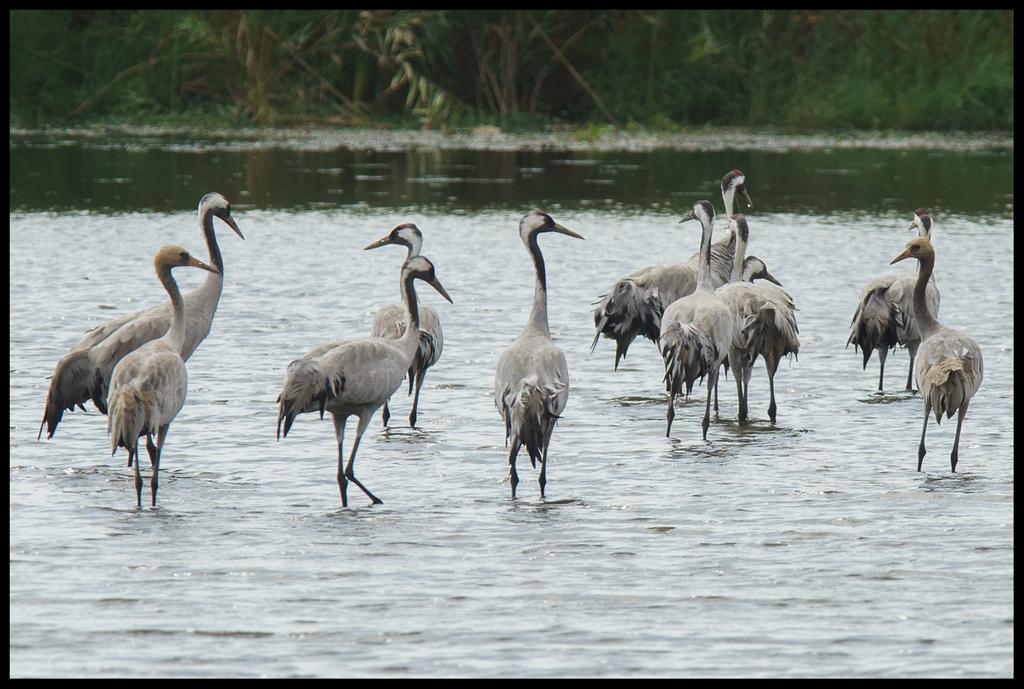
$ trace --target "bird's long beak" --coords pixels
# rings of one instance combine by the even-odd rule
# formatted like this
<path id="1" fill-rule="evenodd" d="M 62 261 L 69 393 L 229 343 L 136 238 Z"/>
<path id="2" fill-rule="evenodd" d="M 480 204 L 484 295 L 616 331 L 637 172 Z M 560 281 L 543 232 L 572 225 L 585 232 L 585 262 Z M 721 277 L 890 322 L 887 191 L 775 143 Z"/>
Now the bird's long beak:
<path id="1" fill-rule="evenodd" d="M 191 257 L 189 261 L 189 265 L 194 267 L 203 269 L 216 274 L 221 274 L 218 269 L 205 263 L 197 258 Z"/>
<path id="2" fill-rule="evenodd" d="M 912 257 L 909 248 L 908 248 L 895 257 L 890 261 L 890 265 L 903 260 Z"/>
<path id="3" fill-rule="evenodd" d="M 679 223 L 682 223 L 687 221 L 696 219 L 695 212 L 691 209 L 685 216 L 683 216 Z"/>
<path id="4" fill-rule="evenodd" d="M 244 240 L 245 238 L 232 217 L 229 215 L 226 217 L 222 218 L 233 230 L 240 238 Z"/>
<path id="5" fill-rule="evenodd" d="M 576 238 L 581 239 L 585 239 L 584 237 L 573 231 L 555 222 L 554 227 L 554 231 Z"/>
<path id="6" fill-rule="evenodd" d="M 762 277 L 767 280 L 781 287 L 783 286 L 782 283 L 769 273 L 767 270 L 763 271 Z"/>
<path id="7" fill-rule="evenodd" d="M 435 288 L 443 297 L 451 303 L 455 303 L 453 301 L 439 281 L 435 276 L 434 279 L 428 283 Z"/>
<path id="8" fill-rule="evenodd" d="M 744 185 L 743 185 L 738 188 L 738 190 L 743 196 L 746 200 L 748 208 L 752 208 L 752 201 Z"/>
<path id="9" fill-rule="evenodd" d="M 391 243 L 390 234 L 365 247 L 364 250 L 369 250 L 381 247 L 387 245 Z"/>
<path id="10" fill-rule="evenodd" d="M 919 229 L 916 223 L 912 222 L 908 229 L 913 230 Z"/>

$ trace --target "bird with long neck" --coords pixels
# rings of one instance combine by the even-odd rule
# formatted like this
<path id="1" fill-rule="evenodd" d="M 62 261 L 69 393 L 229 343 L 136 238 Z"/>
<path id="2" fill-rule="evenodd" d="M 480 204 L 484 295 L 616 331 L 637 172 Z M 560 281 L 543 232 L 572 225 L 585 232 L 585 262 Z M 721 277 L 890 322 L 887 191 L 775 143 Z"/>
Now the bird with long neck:
<path id="1" fill-rule="evenodd" d="M 436 310 L 425 304 L 418 307 L 421 337 L 417 353 L 408 371 L 409 394 L 413 393 L 415 382 L 415 394 L 409 418 L 410 427 L 416 426 L 420 393 L 427 370 L 439 361 L 443 350 L 444 338 L 439 315 Z M 402 336 L 408 327 L 404 317 L 407 305 L 390 304 L 379 309 L 375 314 L 371 331 L 372 336 L 397 338 Z M 422 249 L 423 235 L 414 223 L 404 223 L 393 228 L 389 234 L 366 247 L 365 251 L 388 245 L 398 245 L 407 247 L 406 261 L 418 255 Z M 382 413 L 382 424 L 387 427 L 390 416 L 389 402 L 384 403 Z"/>
<path id="2" fill-rule="evenodd" d="M 717 385 L 719 368 L 726 356 L 733 336 L 734 323 L 730 310 L 716 293 L 711 264 L 711 245 L 714 217 L 713 206 L 707 201 L 698 201 L 681 222 L 697 219 L 701 225 L 701 238 L 699 268 L 696 288 L 693 293 L 675 301 L 666 309 L 661 322 L 660 348 L 665 362 L 665 380 L 668 399 L 666 436 L 669 436 L 674 415 L 674 400 L 677 395 L 691 392 L 694 381 L 708 377 L 706 413 L 702 421 L 702 432 L 705 440 L 710 420 L 711 400 Z"/>
<path id="3" fill-rule="evenodd" d="M 187 337 L 187 307 L 172 273 L 172 268 L 190 266 L 217 273 L 217 269 L 192 256 L 181 246 L 168 245 L 161 248 L 154 260 L 157 276 L 170 298 L 171 324 L 162 336 L 145 343 L 119 360 L 112 373 L 109 401 L 108 429 L 114 454 L 120 446 L 128 449 L 129 465 L 134 463 L 137 504 L 141 507 L 142 482 L 138 458 L 138 439 L 144 435 L 152 465 L 151 486 L 152 506 L 156 505 L 159 466 L 163 447 L 171 423 L 183 406 L 187 390 L 187 371 L 181 352 Z"/>
<path id="4" fill-rule="evenodd" d="M 915 357 L 921 340 L 915 319 L 912 296 L 916 279 L 913 273 L 883 275 L 868 282 L 861 292 L 857 308 L 851 322 L 851 330 L 846 346 L 853 344 L 863 355 L 862 365 L 865 369 L 873 351 L 877 351 L 880 364 L 878 391 L 883 391 L 885 361 L 890 350 L 900 346 L 907 348 L 910 357 L 906 386 L 906 391 L 911 391 Z M 918 235 L 930 239 L 933 226 L 932 218 L 927 210 L 920 208 L 914 211 L 911 229 L 917 229 Z M 940 304 L 940 295 L 933 277 L 927 284 L 926 300 L 932 313 L 937 315 Z"/>
<path id="5" fill-rule="evenodd" d="M 86 335 L 56 366 L 49 385 L 44 412 L 37 439 L 41 437 L 44 424 L 47 428 L 47 437 L 52 438 L 65 410 L 73 411 L 76 406 L 85 411 L 85 402 L 91 400 L 101 413 L 107 414 L 107 390 L 113 370 L 122 357 L 147 342 L 160 337 L 168 330 L 172 316 L 169 305 L 165 302 L 155 306 L 123 316 L 91 329 Z M 183 295 L 187 316 L 181 355 L 187 360 L 210 331 L 222 289 L 224 264 L 215 235 L 213 217 L 221 218 L 240 237 L 245 239 L 231 215 L 231 204 L 221 195 L 215 192 L 207 194 L 201 199 L 198 209 L 199 225 L 207 245 L 211 263 L 219 272 L 207 277 L 203 284 Z"/>
<path id="6" fill-rule="evenodd" d="M 637 336 L 643 336 L 658 345 L 661 329 L 661 319 L 665 308 L 675 301 L 693 292 L 696 286 L 699 252 L 682 263 L 659 264 L 639 270 L 620 280 L 598 301 L 594 314 L 596 331 L 591 347 L 593 352 L 601 335 L 616 341 L 615 370 L 626 355 L 631 344 Z M 712 277 L 715 287 L 725 283 L 729 276 L 736 238 L 731 232 L 711 247 Z M 748 206 L 753 206 L 745 186 L 745 176 L 740 170 L 732 170 L 723 177 L 720 185 L 727 218 L 733 213 L 735 197 L 738 192 L 746 199 Z"/>
<path id="7" fill-rule="evenodd" d="M 713 283 L 716 288 L 730 281 L 735 264 L 734 259 L 737 241 L 737 237 L 730 220 L 737 211 L 735 207 L 735 197 L 738 192 L 746 199 L 747 207 L 752 209 L 752 201 L 745 186 L 745 176 L 742 171 L 735 169 L 724 175 L 721 181 L 721 190 L 725 212 L 724 218 L 728 224 L 722 239 L 711 245 L 711 262 Z M 692 255 L 689 260 L 695 266 L 699 258 L 699 252 Z"/>
<path id="8" fill-rule="evenodd" d="M 534 469 L 538 460 L 541 464 L 539 482 L 542 499 L 545 494 L 548 448 L 555 424 L 566 407 L 569 391 L 568 367 L 564 354 L 552 341 L 549 324 L 547 302 L 547 278 L 544 258 L 538 243 L 539 234 L 554 232 L 581 239 L 580 235 L 557 223 L 546 212 L 535 210 L 526 214 L 519 223 L 519 235 L 534 263 L 535 274 L 533 303 L 526 325 L 518 337 L 500 356 L 496 368 L 494 395 L 495 404 L 504 421 L 509 452 L 509 477 L 513 499 L 519 481 L 516 465 L 517 453 L 525 445 Z"/>
<path id="9" fill-rule="evenodd" d="M 717 293 L 728 306 L 734 318 L 734 333 L 728 355 L 729 364 L 733 369 L 738 398 L 738 418 L 741 422 L 747 418 L 748 385 L 753 365 L 759 355 L 764 357 L 769 379 L 770 393 L 769 417 L 773 423 L 776 419 L 776 404 L 774 392 L 774 376 L 781 358 L 789 354 L 797 355 L 799 350 L 798 329 L 795 316 L 796 307 L 790 295 L 781 288 L 781 284 L 764 269 L 764 274 L 779 286 L 759 284 L 744 280 L 745 271 L 753 272 L 753 263 L 748 268 L 746 250 L 749 239 L 749 226 L 744 215 L 736 213 L 730 220 L 731 227 L 737 238 L 731 281 L 717 289 Z"/>
<path id="10" fill-rule="evenodd" d="M 973 339 L 964 333 L 940 324 L 931 313 L 927 292 L 935 263 L 935 251 L 927 236 L 919 236 L 907 244 L 905 250 L 892 259 L 891 264 L 913 257 L 919 261 L 918 273 L 913 295 L 913 308 L 921 339 L 915 366 L 915 377 L 924 401 L 924 419 L 918 453 L 918 471 L 920 471 L 926 451 L 925 438 L 930 412 L 934 409 L 937 424 L 941 423 L 943 415 L 950 419 L 957 412 L 958 420 L 954 444 L 950 457 L 951 471 L 955 472 L 958 461 L 958 450 L 962 426 L 970 402 L 983 381 L 983 361 L 981 349 Z"/>
<path id="11" fill-rule="evenodd" d="M 782 283 L 775 278 L 768 270 L 764 261 L 756 256 L 747 256 L 744 261 L 740 276 L 740 279 L 746 282 L 753 282 L 760 279 L 766 280 L 782 287 Z"/>
<path id="12" fill-rule="evenodd" d="M 343 508 L 348 506 L 347 489 L 349 482 L 355 483 L 376 505 L 382 502 L 357 479 L 354 472 L 354 461 L 363 435 L 373 415 L 399 387 L 415 357 L 420 343 L 420 316 L 414 282 L 421 279 L 431 285 L 448 301 L 452 301 L 436 276 L 433 264 L 423 255 L 410 258 L 403 263 L 400 279 L 407 328 L 400 338 L 367 337 L 325 345 L 317 348 L 289 364 L 283 389 L 277 399 L 279 406 L 277 434 L 287 436 L 297 415 L 304 413 L 329 411 L 333 419 L 338 452 L 337 480 Z M 354 415 L 359 419 L 356 434 L 347 465 L 344 464 L 343 443 L 347 418 Z"/>

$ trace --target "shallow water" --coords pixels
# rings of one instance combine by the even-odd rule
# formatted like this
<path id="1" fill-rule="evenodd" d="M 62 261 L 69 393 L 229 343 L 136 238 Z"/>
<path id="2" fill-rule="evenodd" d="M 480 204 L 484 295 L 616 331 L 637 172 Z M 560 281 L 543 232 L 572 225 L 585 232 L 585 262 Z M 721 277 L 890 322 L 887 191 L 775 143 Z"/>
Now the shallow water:
<path id="1" fill-rule="evenodd" d="M 196 153 L 169 154 L 116 201 L 89 196 L 109 170 L 89 168 L 50 205 L 46 185 L 13 147 L 10 231 L 10 675 L 15 676 L 528 676 L 1011 676 L 1013 659 L 1013 437 L 1012 156 L 917 153 L 917 168 L 996 165 L 995 174 L 971 193 L 933 171 L 911 199 L 887 166 L 875 176 L 855 162 L 820 194 L 785 185 L 777 169 L 826 169 L 826 155 L 801 161 L 775 153 L 776 169 L 759 169 L 757 152 L 721 153 L 693 160 L 605 154 L 599 164 L 565 165 L 556 153 L 512 159 L 514 184 L 438 182 L 440 193 L 421 193 L 407 166 L 387 167 L 389 194 L 331 204 L 328 190 L 297 192 L 291 204 L 262 197 L 248 180 L 262 178 L 241 156 L 230 165 L 234 190 L 194 173 Z M 616 373 L 609 339 L 590 354 L 592 304 L 619 277 L 651 263 L 688 257 L 700 241 L 696 223 L 677 225 L 680 210 L 702 197 L 722 208 L 716 180 L 732 166 L 745 170 L 752 199 L 750 252 L 762 257 L 798 303 L 802 353 L 777 374 L 778 423 L 767 422 L 767 383 L 760 363 L 750 385 L 752 423 L 737 426 L 733 379 L 721 381 L 721 411 L 702 442 L 703 386 L 678 410 L 671 437 L 666 438 L 662 364 L 653 344 L 637 340 Z M 206 255 L 190 207 L 213 187 L 232 198 L 245 241 L 220 230 L 227 281 L 212 332 L 189 361 L 189 393 L 164 449 L 159 507 L 138 510 L 123 451 L 111 459 L 104 418 L 93 410 L 67 414 L 52 441 L 35 441 L 52 366 L 90 326 L 165 298 L 150 265 L 156 248 L 173 241 Z M 371 507 L 354 486 L 348 510 L 339 506 L 332 424 L 303 414 L 283 442 L 274 442 L 277 396 L 288 362 L 324 341 L 368 333 L 375 308 L 397 300 L 402 249 L 360 250 L 405 220 L 417 223 L 453 305 L 423 286 L 421 300 L 439 310 L 445 330 L 445 353 L 425 379 L 417 430 L 405 426 L 410 400 L 396 393 L 390 431 L 374 420 L 360 449 L 356 474 L 385 504 Z M 910 237 L 910 210 L 932 208 L 943 323 L 968 331 L 985 351 L 985 378 L 964 426 L 957 474 L 947 464 L 956 424 L 930 425 L 923 473 L 916 472 L 921 398 L 902 391 L 908 358 L 902 350 L 888 357 L 886 393 L 877 395 L 877 358 L 863 372 L 859 354 L 844 347 L 858 292 L 870 277 L 911 267 L 887 264 Z M 532 266 L 515 230 L 522 211 L 540 204 L 587 241 L 544 235 L 552 332 L 568 358 L 572 393 L 552 441 L 546 500 L 540 500 L 535 471 L 521 457 L 519 499 L 510 500 L 503 426 L 490 398 L 495 361 L 524 325 L 533 291 Z M 612 184 L 586 194 L 556 184 L 586 166 L 615 165 L 678 192 L 653 202 L 653 192 Z M 435 163 L 468 165 L 463 176 L 497 178 L 469 153 Z M 517 191 L 522 168 L 539 168 L 548 185 Z M 93 150 L 54 148 L 42 169 Z M 175 271 L 185 290 L 202 281 L 196 270 Z M 164 184 L 169 203 L 139 191 Z M 843 185 L 870 202 L 842 201 Z M 365 174 L 345 159 L 341 175 Z M 961 211 L 947 200 L 970 196 Z"/>

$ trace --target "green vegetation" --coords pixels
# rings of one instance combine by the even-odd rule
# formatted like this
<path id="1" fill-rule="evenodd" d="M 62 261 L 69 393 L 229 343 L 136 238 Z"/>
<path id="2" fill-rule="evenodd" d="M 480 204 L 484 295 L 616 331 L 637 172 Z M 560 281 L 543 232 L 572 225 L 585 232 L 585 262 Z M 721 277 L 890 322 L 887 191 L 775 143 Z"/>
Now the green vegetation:
<path id="1" fill-rule="evenodd" d="M 368 126 L 466 127 L 492 123 L 512 132 L 566 124 L 581 126 L 578 137 L 594 137 L 605 126 L 665 130 L 704 125 L 818 129 L 1013 130 L 1013 11 L 569 11 L 565 10 L 495 11 L 171 11 L 10 11 L 10 113 L 12 125 L 25 127 L 71 123 L 197 124 L 224 126 L 282 126 L 311 123 Z"/>

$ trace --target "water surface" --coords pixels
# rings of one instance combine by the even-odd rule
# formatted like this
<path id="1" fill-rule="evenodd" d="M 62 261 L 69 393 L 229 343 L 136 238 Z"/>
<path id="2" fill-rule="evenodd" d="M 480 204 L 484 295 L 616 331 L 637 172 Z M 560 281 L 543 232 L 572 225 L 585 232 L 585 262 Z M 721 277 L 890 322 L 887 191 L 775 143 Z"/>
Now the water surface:
<path id="1" fill-rule="evenodd" d="M 12 676 L 634 676 L 1011 676 L 1013 659 L 1013 296 L 1012 152 L 861 151 L 604 154 L 445 152 L 223 153 L 12 145 L 10 240 L 10 672 Z M 662 364 L 653 344 L 638 340 L 616 373 L 609 339 L 591 355 L 592 305 L 616 279 L 647 264 L 688 257 L 699 245 L 698 225 L 676 223 L 683 209 L 703 197 L 722 210 L 716 181 L 737 166 L 749 176 L 751 252 L 763 258 L 799 306 L 801 353 L 777 373 L 778 422 L 767 421 L 767 384 L 760 364 L 751 382 L 751 423 L 737 425 L 733 379 L 722 380 L 720 413 L 702 441 L 703 386 L 678 410 L 671 437 L 666 438 Z M 124 452 L 110 458 L 105 419 L 95 411 L 67 413 L 53 441 L 35 441 L 54 363 L 94 324 L 166 298 L 150 267 L 157 247 L 174 241 L 205 257 L 193 210 L 202 193 L 215 189 L 229 196 L 246 241 L 220 230 L 227 280 L 213 331 L 189 361 L 189 394 L 165 445 L 159 507 L 138 510 Z M 359 451 L 356 474 L 385 503 L 372 508 L 354 486 L 349 510 L 339 506 L 332 424 L 304 414 L 283 442 L 275 443 L 276 398 L 288 362 L 321 342 L 368 333 L 375 308 L 398 300 L 399 247 L 363 252 L 361 248 L 406 220 L 417 223 L 453 305 L 426 287 L 420 297 L 440 312 L 445 331 L 444 357 L 425 379 L 417 430 L 405 426 L 410 400 L 396 394 L 390 430 L 374 421 Z M 957 474 L 947 464 L 956 424 L 930 425 L 923 473 L 915 471 L 923 402 L 905 391 L 906 352 L 890 355 L 885 394 L 876 394 L 877 359 L 863 372 L 859 354 L 844 347 L 858 292 L 870 277 L 912 267 L 887 265 L 909 238 L 910 211 L 925 205 L 934 214 L 942 322 L 969 332 L 985 351 L 985 379 L 965 423 Z M 532 265 L 515 229 L 521 213 L 537 205 L 587 240 L 545 235 L 552 331 L 568 360 L 572 383 L 568 407 L 551 444 L 546 500 L 540 500 L 535 471 L 521 458 L 519 500 L 510 500 L 503 427 L 490 396 L 496 359 L 524 325 L 533 291 Z M 183 289 L 200 284 L 200 271 L 177 270 Z"/>

